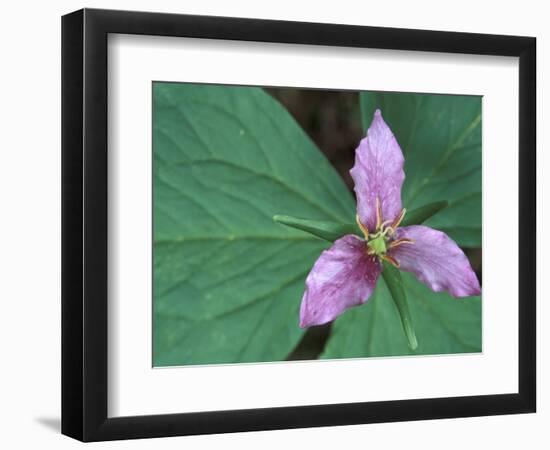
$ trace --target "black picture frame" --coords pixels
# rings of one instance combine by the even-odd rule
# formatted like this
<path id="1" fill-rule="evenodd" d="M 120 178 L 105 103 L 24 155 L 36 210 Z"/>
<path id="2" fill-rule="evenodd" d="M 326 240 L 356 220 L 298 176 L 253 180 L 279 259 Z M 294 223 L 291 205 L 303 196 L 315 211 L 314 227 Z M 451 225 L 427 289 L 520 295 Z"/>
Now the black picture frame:
<path id="1" fill-rule="evenodd" d="M 536 65 L 536 38 L 526 37 L 279 21 L 84 9 L 62 17 L 62 433 L 83 441 L 93 441 L 354 424 L 535 412 L 536 402 Z M 107 38 L 109 33 L 183 37 L 402 50 L 509 56 L 519 57 L 519 215 L 518 232 L 521 237 L 519 251 L 519 292 L 509 294 L 518 296 L 519 320 L 519 392 L 490 395 L 271 408 L 109 418 L 107 414 L 108 387 L 107 328 L 107 256 L 108 252 L 107 201 Z"/>

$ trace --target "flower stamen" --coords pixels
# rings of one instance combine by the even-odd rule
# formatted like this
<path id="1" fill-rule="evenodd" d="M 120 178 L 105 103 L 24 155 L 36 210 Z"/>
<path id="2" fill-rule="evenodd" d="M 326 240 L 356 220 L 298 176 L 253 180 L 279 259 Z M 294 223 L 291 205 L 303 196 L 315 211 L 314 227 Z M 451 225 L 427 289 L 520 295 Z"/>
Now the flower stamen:
<path id="1" fill-rule="evenodd" d="M 389 247 L 389 249 L 392 249 L 404 244 L 414 244 L 414 240 L 406 238 L 402 238 L 394 241 L 390 242 Z"/>
<path id="2" fill-rule="evenodd" d="M 379 199 L 379 197 L 376 197 L 376 228 L 374 229 L 378 230 L 381 228 L 382 224 L 382 212 L 381 205 Z"/>
<path id="3" fill-rule="evenodd" d="M 379 257 L 388 262 L 397 268 L 401 267 L 400 266 L 399 262 L 394 258 L 391 256 L 387 254 L 379 255 L 381 256 Z"/>
<path id="4" fill-rule="evenodd" d="M 404 208 L 403 208 L 400 213 L 399 216 L 397 216 L 391 226 L 391 228 L 395 230 L 401 223 L 405 216 L 407 210 Z"/>
<path id="5" fill-rule="evenodd" d="M 363 225 L 360 220 L 358 215 L 356 215 L 356 221 L 358 226 L 362 232 L 364 236 L 365 240 L 368 240 L 369 234 L 368 228 Z"/>
<path id="6" fill-rule="evenodd" d="M 383 221 L 381 204 L 379 197 L 376 197 L 376 227 L 373 233 L 369 233 L 368 229 L 362 224 L 357 214 L 356 220 L 359 227 L 365 236 L 366 246 L 366 253 L 370 256 L 375 256 L 382 260 L 386 261 L 398 268 L 401 266 L 395 258 L 387 254 L 388 250 L 392 249 L 404 244 L 414 244 L 413 240 L 407 238 L 403 238 L 392 240 L 396 232 L 398 227 L 404 219 L 406 212 L 405 208 L 401 209 L 399 215 L 392 220 L 387 220 Z"/>

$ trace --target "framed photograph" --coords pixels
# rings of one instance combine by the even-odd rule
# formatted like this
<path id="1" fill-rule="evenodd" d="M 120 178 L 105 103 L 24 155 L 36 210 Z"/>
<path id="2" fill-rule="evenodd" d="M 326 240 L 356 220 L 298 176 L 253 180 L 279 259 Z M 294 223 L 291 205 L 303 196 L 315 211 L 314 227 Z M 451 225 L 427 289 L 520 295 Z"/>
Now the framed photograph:
<path id="1" fill-rule="evenodd" d="M 536 38 L 309 23 L 84 9 L 62 17 L 62 257 L 62 433 L 83 441 L 93 441 L 534 412 L 536 403 L 536 237 L 535 232 Z"/>

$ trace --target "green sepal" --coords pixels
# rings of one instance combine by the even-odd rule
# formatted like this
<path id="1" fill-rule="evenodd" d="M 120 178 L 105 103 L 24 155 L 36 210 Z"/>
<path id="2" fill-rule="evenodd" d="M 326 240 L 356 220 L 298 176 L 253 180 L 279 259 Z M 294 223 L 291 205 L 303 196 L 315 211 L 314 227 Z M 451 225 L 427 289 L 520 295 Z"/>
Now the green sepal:
<path id="1" fill-rule="evenodd" d="M 273 220 L 278 223 L 307 232 L 325 240 L 332 242 L 344 236 L 344 235 L 353 234 L 361 236 L 362 234 L 357 225 L 353 224 L 340 223 L 329 221 L 322 221 L 298 218 L 282 215 L 274 215 Z"/>
<path id="2" fill-rule="evenodd" d="M 400 226 L 417 225 L 421 224 L 448 206 L 448 201 L 438 201 L 423 206 L 407 212 Z"/>
<path id="3" fill-rule="evenodd" d="M 348 234 L 353 234 L 362 237 L 363 235 L 356 223 L 341 223 L 330 221 L 322 221 L 298 218 L 284 215 L 276 215 L 272 217 L 274 221 L 285 225 L 294 228 L 307 232 L 325 240 L 332 242 Z M 420 224 L 448 206 L 448 202 L 444 201 L 429 204 L 413 210 L 407 213 L 401 225 L 403 226 Z"/>
<path id="4" fill-rule="evenodd" d="M 412 321 L 412 318 L 408 306 L 405 292 L 403 285 L 400 271 L 390 264 L 384 262 L 382 274 L 385 282 L 391 294 L 399 314 L 401 321 L 408 343 L 410 349 L 414 351 L 418 346 L 417 340 Z"/>

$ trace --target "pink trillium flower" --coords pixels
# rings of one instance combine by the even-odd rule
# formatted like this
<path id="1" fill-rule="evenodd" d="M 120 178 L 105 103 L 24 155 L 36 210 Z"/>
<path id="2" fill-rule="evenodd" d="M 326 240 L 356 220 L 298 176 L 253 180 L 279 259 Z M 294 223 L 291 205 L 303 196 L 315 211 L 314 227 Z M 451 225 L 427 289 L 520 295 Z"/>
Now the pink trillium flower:
<path id="1" fill-rule="evenodd" d="M 322 252 L 306 279 L 306 287 L 302 300 L 300 312 L 300 324 L 302 328 L 326 323 L 333 320 L 349 308 L 365 303 L 374 291 L 378 279 L 383 269 L 382 261 L 386 261 L 402 270 L 409 272 L 435 292 L 447 291 L 454 297 L 463 297 L 481 294 L 479 282 L 465 254 L 451 238 L 442 232 L 423 225 L 400 226 L 406 212 L 401 203 L 401 190 L 405 175 L 403 169 L 404 157 L 395 137 L 383 119 L 381 112 L 377 110 L 366 136 L 356 150 L 355 163 L 350 173 L 354 181 L 357 201 L 356 221 L 364 236 L 346 235 L 335 241 L 329 249 Z"/>

